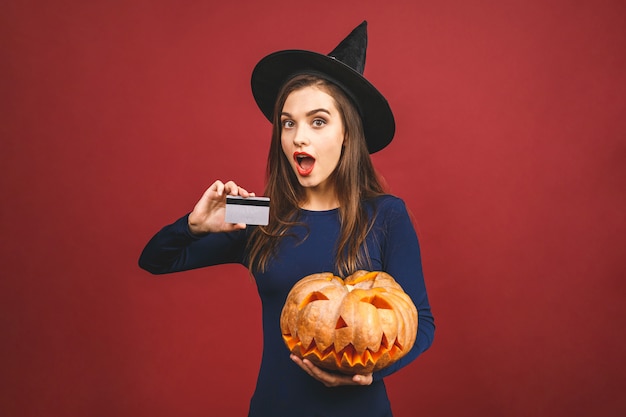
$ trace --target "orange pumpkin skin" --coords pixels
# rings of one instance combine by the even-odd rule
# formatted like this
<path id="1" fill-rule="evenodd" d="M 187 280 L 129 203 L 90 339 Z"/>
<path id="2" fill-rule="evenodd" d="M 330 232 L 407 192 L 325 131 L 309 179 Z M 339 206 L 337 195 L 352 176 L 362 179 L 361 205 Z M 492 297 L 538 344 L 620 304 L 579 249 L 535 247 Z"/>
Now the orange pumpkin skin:
<path id="1" fill-rule="evenodd" d="M 306 276 L 296 283 L 288 295 L 281 315 L 280 324 L 283 338 L 289 350 L 298 357 L 308 359 L 317 366 L 332 371 L 337 371 L 347 374 L 364 374 L 376 371 L 390 365 L 408 353 L 414 344 L 418 325 L 417 309 L 410 298 L 390 275 L 384 272 L 357 271 L 344 280 L 330 273 L 322 273 Z"/>

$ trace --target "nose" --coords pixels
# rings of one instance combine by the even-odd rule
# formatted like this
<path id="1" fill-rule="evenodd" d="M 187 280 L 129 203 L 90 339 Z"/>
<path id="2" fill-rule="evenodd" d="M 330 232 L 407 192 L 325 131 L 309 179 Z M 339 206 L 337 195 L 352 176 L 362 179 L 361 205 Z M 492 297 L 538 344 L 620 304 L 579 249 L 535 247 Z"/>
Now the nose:
<path id="1" fill-rule="evenodd" d="M 305 146 L 309 144 L 309 140 L 308 135 L 306 128 L 300 127 L 296 127 L 293 138 L 294 145 L 298 147 L 303 146 Z"/>

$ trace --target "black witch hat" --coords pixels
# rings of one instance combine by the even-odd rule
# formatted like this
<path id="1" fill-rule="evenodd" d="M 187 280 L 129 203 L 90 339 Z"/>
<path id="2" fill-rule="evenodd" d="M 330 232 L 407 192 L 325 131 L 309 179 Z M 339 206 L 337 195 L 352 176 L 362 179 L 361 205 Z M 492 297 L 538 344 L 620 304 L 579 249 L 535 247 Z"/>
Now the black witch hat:
<path id="1" fill-rule="evenodd" d="M 365 137 L 369 152 L 373 153 L 382 149 L 390 143 L 395 133 L 395 123 L 393 114 L 386 99 L 372 84 L 363 77 L 367 44 L 367 23 L 365 20 L 351 32 L 334 50 L 327 55 L 305 50 L 286 50 L 273 53 L 263 58 L 254 68 L 251 81 L 253 95 L 259 107 L 268 120 L 272 121 L 275 101 L 282 85 L 296 75 L 309 74 L 320 76 L 342 88 L 355 104 L 362 119 Z"/>

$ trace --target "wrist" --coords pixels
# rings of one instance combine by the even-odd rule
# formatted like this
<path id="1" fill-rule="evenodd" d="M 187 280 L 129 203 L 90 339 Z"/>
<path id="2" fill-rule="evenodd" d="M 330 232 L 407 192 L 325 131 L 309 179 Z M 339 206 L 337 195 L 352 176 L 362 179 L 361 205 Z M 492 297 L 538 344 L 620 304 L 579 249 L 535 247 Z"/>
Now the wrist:
<path id="1" fill-rule="evenodd" d="M 209 232 L 202 229 L 198 223 L 193 220 L 192 215 L 193 214 L 189 214 L 187 218 L 187 230 L 190 235 L 195 237 L 199 237 L 208 234 Z"/>

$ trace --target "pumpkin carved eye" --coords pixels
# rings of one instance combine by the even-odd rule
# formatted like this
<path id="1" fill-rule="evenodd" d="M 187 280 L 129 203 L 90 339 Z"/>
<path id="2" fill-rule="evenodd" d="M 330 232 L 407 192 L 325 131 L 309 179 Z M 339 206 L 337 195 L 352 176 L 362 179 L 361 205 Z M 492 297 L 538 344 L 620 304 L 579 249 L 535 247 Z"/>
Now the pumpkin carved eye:
<path id="1" fill-rule="evenodd" d="M 349 374 L 372 372 L 384 368 L 404 356 L 413 346 L 417 332 L 417 311 L 410 298 L 390 275 L 383 272 L 359 271 L 344 280 L 329 273 L 310 275 L 300 280 L 290 291 L 281 315 L 280 324 L 284 342 L 290 351 L 301 358 L 307 358 L 320 367 Z"/>
<path id="2" fill-rule="evenodd" d="M 322 293 L 318 291 L 317 291 L 310 293 L 301 303 L 301 308 L 304 308 L 305 305 L 318 300 L 328 300 L 328 297 L 326 296 Z"/>
<path id="3" fill-rule="evenodd" d="M 386 300 L 381 297 L 375 295 L 372 297 L 364 297 L 359 301 L 368 303 L 372 305 L 378 309 L 387 309 L 392 310 L 393 306 Z"/>

